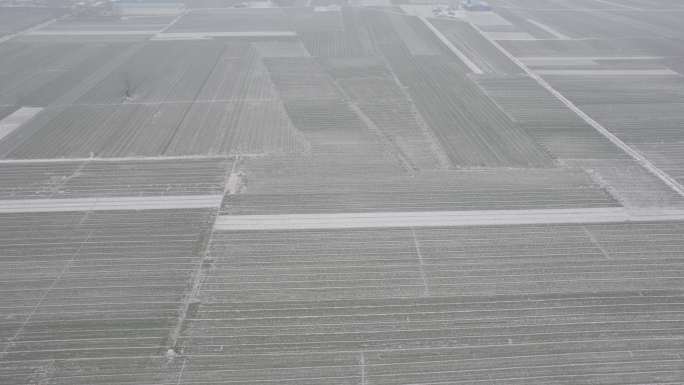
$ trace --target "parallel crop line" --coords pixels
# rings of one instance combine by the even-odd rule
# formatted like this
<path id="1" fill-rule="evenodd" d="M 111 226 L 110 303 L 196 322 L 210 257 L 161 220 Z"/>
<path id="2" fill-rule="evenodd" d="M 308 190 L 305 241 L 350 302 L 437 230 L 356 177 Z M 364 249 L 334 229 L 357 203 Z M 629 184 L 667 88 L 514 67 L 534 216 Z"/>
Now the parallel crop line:
<path id="1" fill-rule="evenodd" d="M 480 29 L 476 25 L 471 24 L 479 33 L 500 51 L 525 71 L 528 76 L 533 79 L 540 85 L 586 122 L 623 151 L 629 155 L 650 172 L 660 179 L 671 188 L 680 195 L 684 197 L 684 186 L 657 167 L 649 160 L 620 139 L 599 123 L 584 112 L 572 102 L 551 86 L 548 82 L 538 75 L 519 59 L 510 53 L 498 43 L 490 38 Z"/>

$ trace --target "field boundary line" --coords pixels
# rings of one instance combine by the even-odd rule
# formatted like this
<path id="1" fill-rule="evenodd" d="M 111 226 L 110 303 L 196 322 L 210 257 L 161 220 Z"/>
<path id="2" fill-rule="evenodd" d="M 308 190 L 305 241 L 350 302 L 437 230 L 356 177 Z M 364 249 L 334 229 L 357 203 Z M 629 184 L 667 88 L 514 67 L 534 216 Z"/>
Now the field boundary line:
<path id="1" fill-rule="evenodd" d="M 177 15 L 172 21 L 157 32 L 157 34 L 164 33 L 174 26 L 179 20 L 191 12 L 187 9 Z"/>
<path id="2" fill-rule="evenodd" d="M 99 162 L 103 163 L 112 162 L 130 162 L 137 161 L 141 162 L 150 161 L 196 160 L 230 160 L 235 158 L 235 155 L 180 155 L 176 156 L 140 156 L 118 157 L 89 157 L 85 158 L 81 157 L 71 158 L 52 158 L 0 159 L 0 164 L 46 163 L 90 162 L 96 163 Z M 263 157 L 263 154 L 247 154 L 246 157 Z"/>
<path id="3" fill-rule="evenodd" d="M 0 213 L 57 212 L 82 211 L 138 210 L 167 209 L 212 208 L 219 207 L 223 198 L 223 194 L 213 195 L 189 195 L 145 196 L 101 197 L 79 198 L 35 199 L 20 199 L 0 200 Z"/>
<path id="4" fill-rule="evenodd" d="M 684 221 L 684 209 L 629 209 L 622 207 L 606 207 L 602 208 L 499 210 L 432 211 L 396 212 L 326 213 L 312 214 L 239 215 L 219 215 L 215 222 L 215 230 L 224 231 L 308 230 L 325 229 L 446 227 L 487 226 L 520 225 L 613 223 Z"/>
<path id="5" fill-rule="evenodd" d="M 15 130 L 20 128 L 23 125 L 31 120 L 35 116 L 40 113 L 44 109 L 41 107 L 21 107 L 5 117 L 0 120 L 0 141 L 6 136 L 10 134 Z"/>
<path id="6" fill-rule="evenodd" d="M 564 40 L 569 40 L 573 38 L 563 34 L 547 25 L 532 19 L 527 18 L 529 19 L 526 20 L 541 29 L 553 36 L 557 39 Z"/>
<path id="7" fill-rule="evenodd" d="M 441 42 L 445 45 L 474 73 L 480 75 L 485 73 L 472 61 L 462 52 L 456 47 L 435 27 L 423 16 L 417 17 L 426 25 Z"/>
<path id="8" fill-rule="evenodd" d="M 37 25 L 32 26 L 23 30 L 4 36 L 0 37 L 0 44 L 10 40 L 21 35 L 28 34 L 32 32 L 43 28 L 56 22 L 59 18 L 53 18 Z"/>

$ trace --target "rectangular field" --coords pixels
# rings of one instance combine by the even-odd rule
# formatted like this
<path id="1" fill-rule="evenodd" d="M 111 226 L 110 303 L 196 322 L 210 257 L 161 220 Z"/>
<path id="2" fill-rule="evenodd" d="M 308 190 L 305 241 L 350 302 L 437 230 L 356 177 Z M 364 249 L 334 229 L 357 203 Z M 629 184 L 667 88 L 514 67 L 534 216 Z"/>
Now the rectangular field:
<path id="1" fill-rule="evenodd" d="M 7 35 L 23 30 L 60 16 L 66 12 L 66 9 L 58 8 L 15 7 L 0 7 L 0 36 Z"/>
<path id="2" fill-rule="evenodd" d="M 159 355 L 165 351 L 168 337 L 177 320 L 179 310 L 192 276 L 203 240 L 207 235 L 210 213 L 206 210 L 147 211 L 29 214 L 0 214 L 0 259 L 2 283 L 0 305 L 10 317 L 3 317 L 1 328 L 0 382 L 4 384 L 24 384 L 43 379 L 73 383 L 97 383 L 107 378 L 116 378 L 119 383 L 140 383 L 161 380 Z"/>
<path id="3" fill-rule="evenodd" d="M 182 369 L 176 372 L 181 382 L 210 382 L 222 377 L 226 371 L 244 383 L 359 383 L 365 381 L 382 384 L 467 381 L 518 384 L 546 384 L 551 379 L 560 382 L 586 381 L 622 382 L 623 372 L 639 368 L 630 378 L 643 383 L 656 372 L 661 380 L 675 381 L 682 373 L 677 357 L 681 322 L 675 318 L 681 311 L 682 261 L 675 248 L 681 247 L 681 224 L 652 224 L 495 227 L 452 229 L 372 229 L 341 231 L 216 232 L 210 247 L 211 270 L 200 288 L 201 303 L 189 314 L 180 345 L 187 356 Z"/>
<path id="4" fill-rule="evenodd" d="M 402 83 L 408 87 L 411 96 L 420 112 L 441 142 L 454 165 L 464 167 L 549 167 L 552 163 L 551 158 L 518 123 L 514 121 L 470 79 L 466 77 L 449 62 L 438 57 L 421 57 L 415 56 L 411 59 L 407 58 L 391 60 L 391 65 Z"/>
<path id="5" fill-rule="evenodd" d="M 523 72 L 517 65 L 500 52 L 482 36 L 469 24 L 456 20 L 449 20 L 435 19 L 430 21 L 434 26 L 444 34 L 449 40 L 453 44 L 468 57 L 475 62 L 478 67 L 487 73 L 507 75 L 520 74 Z"/>
<path id="6" fill-rule="evenodd" d="M 224 158 L 206 158 L 208 159 L 130 160 L 84 160 L 41 162 L 0 162 L 0 178 L 3 182 L 0 188 L 0 199 L 60 199 L 65 198 L 166 196 L 175 195 L 203 195 L 222 194 L 225 176 L 229 169 L 231 162 Z"/>
<path id="7" fill-rule="evenodd" d="M 560 159 L 625 159 L 629 158 L 621 150 L 604 137 L 532 79 L 528 77 L 483 77 L 476 80 L 478 84 L 486 94 L 490 97 L 533 138 L 539 143 L 553 156 Z"/>
<path id="8" fill-rule="evenodd" d="M 266 175 L 257 168 L 251 169 L 248 162 L 241 169 L 248 181 L 243 194 L 225 195 L 221 213 L 231 215 L 306 213 L 341 213 L 391 211 L 473 210 L 613 207 L 618 205 L 609 194 L 590 179 L 588 175 L 579 170 L 553 169 L 537 169 L 477 170 L 441 172 L 423 172 L 415 176 L 374 176 L 372 180 L 366 179 L 367 174 L 344 174 L 330 175 L 323 179 L 316 179 L 306 173 L 299 175 L 282 170 Z"/>
<path id="9" fill-rule="evenodd" d="M 35 118 L 0 141 L 0 153 L 9 158 L 98 157 L 135 156 L 291 153 L 307 151 L 308 144 L 292 125 L 269 74 L 258 53 L 249 43 L 241 42 L 200 41 L 196 42 L 152 42 L 145 44 L 115 45 L 115 60 L 89 74 L 84 65 L 95 66 L 93 54 L 108 47 L 95 44 L 64 44 L 83 56 L 81 64 L 73 53 L 62 53 L 70 62 L 51 64 L 57 67 L 64 66 L 64 76 L 55 78 L 54 71 L 48 68 L 44 72 L 52 77 L 27 90 L 21 78 L 7 77 L 7 87 L 0 94 L 8 105 L 34 105 L 44 99 L 47 108 Z M 8 48 L 13 52 L 4 64 L 11 70 L 36 55 L 47 55 L 45 61 L 58 54 L 60 45 L 38 44 L 26 44 Z M 35 75 L 36 68 L 27 68 L 24 73 L 27 78 Z M 81 76 L 75 86 L 71 80 L 78 72 Z M 68 84 L 71 89 L 61 89 Z"/>
<path id="10" fill-rule="evenodd" d="M 282 9 L 277 8 L 247 9 L 219 9 L 203 10 L 199 9 L 193 10 L 181 17 L 181 19 L 170 27 L 167 32 L 171 33 L 184 32 L 233 32 L 256 31 L 290 31 L 294 30 Z"/>
<path id="11" fill-rule="evenodd" d="M 642 153 L 657 166 L 683 184 L 684 157 L 680 151 L 684 146 L 684 133 L 681 129 L 684 123 L 684 77 L 676 76 L 616 76 L 608 77 L 548 76 L 549 82 L 593 118 L 622 140 Z"/>

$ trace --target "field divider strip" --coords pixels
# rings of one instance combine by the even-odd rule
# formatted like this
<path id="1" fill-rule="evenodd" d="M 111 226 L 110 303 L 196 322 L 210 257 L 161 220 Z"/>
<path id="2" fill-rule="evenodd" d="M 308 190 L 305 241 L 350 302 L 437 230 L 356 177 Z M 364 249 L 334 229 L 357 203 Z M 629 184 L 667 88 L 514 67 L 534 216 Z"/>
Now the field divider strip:
<path id="1" fill-rule="evenodd" d="M 484 73 L 481 69 L 462 52 L 456 47 L 435 27 L 424 17 L 420 16 L 419 18 L 435 35 L 441 42 L 445 45 L 474 73 L 480 75 Z"/>
<path id="2" fill-rule="evenodd" d="M 532 19 L 528 19 L 526 20 L 541 29 L 545 31 L 553 36 L 557 39 L 564 40 L 568 40 L 572 39 L 572 38 L 559 32 L 547 25 Z"/>
<path id="3" fill-rule="evenodd" d="M 63 158 L 34 158 L 0 159 L 0 164 L 8 164 L 55 163 L 85 162 L 102 163 L 130 162 L 161 161 L 188 160 L 229 160 L 235 157 L 232 155 L 181 155 L 177 156 L 141 156 L 119 157 L 85 157 Z M 246 157 L 263 157 L 263 154 L 247 154 Z"/>
<path id="4" fill-rule="evenodd" d="M 309 214 L 245 215 L 220 215 L 215 222 L 215 230 L 224 231 L 261 230 L 344 229 L 359 228 L 396 228 L 486 226 L 509 225 L 564 224 L 615 223 L 640 222 L 684 221 L 684 209 L 628 209 L 621 207 L 601 208 L 551 209 L 502 210 L 431 211 L 399 212 L 331 213 Z"/>
<path id="5" fill-rule="evenodd" d="M 185 16 L 190 13 L 190 9 L 187 9 L 182 12 L 181 12 L 168 24 L 156 33 L 164 33 L 174 26 L 178 21 L 179 21 Z"/>
<path id="6" fill-rule="evenodd" d="M 233 37 L 239 38 L 254 37 L 296 37 L 298 32 L 285 30 L 283 31 L 248 31 L 228 32 L 224 31 L 194 32 L 168 32 L 158 33 L 152 32 L 148 34 L 153 36 L 151 40 L 165 40 L 169 39 L 176 40 L 189 39 L 193 40 L 202 39 L 210 39 L 216 37 L 224 37 L 228 38 Z"/>
<path id="7" fill-rule="evenodd" d="M 43 110 L 43 108 L 37 107 L 21 107 L 9 115 L 2 119 L 0 119 L 0 141 L 5 137 L 20 127 L 24 124 L 32 119 L 32 118 Z"/>
<path id="8" fill-rule="evenodd" d="M 57 212 L 82 211 L 138 210 L 167 209 L 210 208 L 219 207 L 223 196 L 219 195 L 177 195 L 173 196 L 157 196 L 99 197 L 77 198 L 37 199 L 22 199 L 0 200 L 0 213 Z"/>
<path id="9" fill-rule="evenodd" d="M 656 166 L 644 156 L 632 148 L 583 111 L 553 87 L 539 75 L 533 71 L 525 64 L 495 41 L 487 36 L 484 32 L 475 25 L 471 23 L 472 27 L 482 36 L 486 39 L 502 53 L 524 70 L 526 74 L 560 101 L 588 124 L 634 159 L 643 167 L 663 181 L 667 185 L 680 195 L 684 197 L 684 188 L 680 183 Z"/>

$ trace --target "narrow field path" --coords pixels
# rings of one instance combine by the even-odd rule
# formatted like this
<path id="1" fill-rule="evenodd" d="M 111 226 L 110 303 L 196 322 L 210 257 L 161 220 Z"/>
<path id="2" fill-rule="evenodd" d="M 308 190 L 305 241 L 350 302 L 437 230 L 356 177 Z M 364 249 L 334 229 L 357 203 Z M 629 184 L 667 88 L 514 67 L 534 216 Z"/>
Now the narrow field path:
<path id="1" fill-rule="evenodd" d="M 656 222 L 684 220 L 684 209 L 651 209 L 631 210 L 619 208 L 546 209 L 512 210 L 429 211 L 419 212 L 380 212 L 358 213 L 312 214 L 256 215 L 222 215 L 217 218 L 215 226 L 217 230 L 233 231 L 240 230 L 280 230 L 354 228 L 438 227 L 541 224 L 588 223 Z"/>

